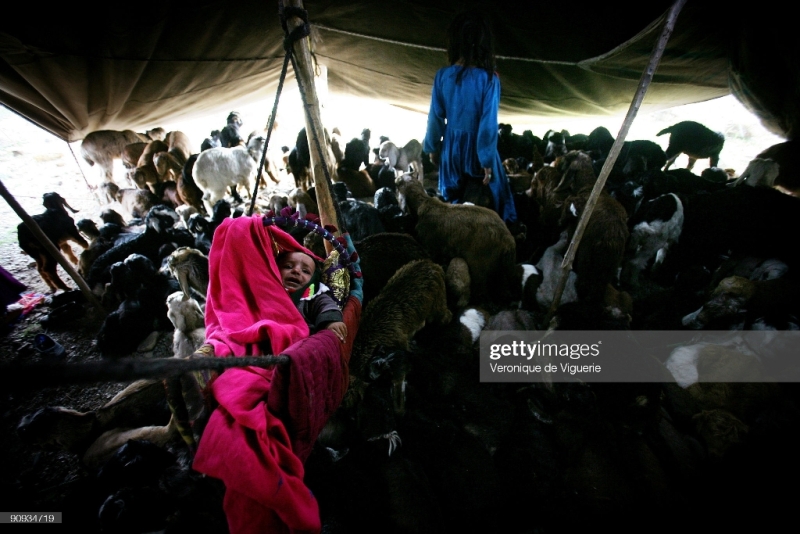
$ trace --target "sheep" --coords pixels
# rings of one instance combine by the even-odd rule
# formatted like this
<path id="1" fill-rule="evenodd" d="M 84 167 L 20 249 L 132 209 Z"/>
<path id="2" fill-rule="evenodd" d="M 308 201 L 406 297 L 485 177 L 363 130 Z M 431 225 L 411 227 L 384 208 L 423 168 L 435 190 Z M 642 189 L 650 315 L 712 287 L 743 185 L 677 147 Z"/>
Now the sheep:
<path id="1" fill-rule="evenodd" d="M 337 180 L 345 183 L 355 198 L 373 197 L 375 193 L 375 185 L 367 170 L 354 170 L 341 164 L 337 170 Z"/>
<path id="2" fill-rule="evenodd" d="M 757 159 L 769 159 L 775 161 L 779 167 L 779 173 L 774 182 L 773 186 L 784 192 L 797 197 L 800 190 L 800 182 L 798 182 L 798 174 L 797 140 L 790 140 L 785 142 L 774 145 L 766 149 L 757 155 Z"/>
<path id="3" fill-rule="evenodd" d="M 750 256 L 781 259 L 790 267 L 800 266 L 800 257 L 796 248 L 786 242 L 786 229 L 796 227 L 800 222 L 800 199 L 782 193 L 773 188 L 759 187 L 733 187 L 710 193 L 690 196 L 684 200 L 684 222 L 679 239 L 654 275 L 659 280 L 670 281 L 679 272 L 692 265 L 703 265 L 713 272 L 719 265 L 721 255 Z"/>
<path id="4" fill-rule="evenodd" d="M 408 216 L 404 214 L 399 205 L 399 201 L 393 188 L 383 187 L 376 191 L 373 200 L 374 207 L 378 210 L 380 218 L 386 232 L 395 232 L 410 233 L 411 229 L 408 224 Z M 391 183 L 394 187 L 394 182 Z"/>
<path id="5" fill-rule="evenodd" d="M 514 301 L 520 290 L 513 281 L 516 277 L 516 246 L 514 238 L 506 225 L 497 213 L 490 209 L 476 206 L 447 204 L 428 195 L 419 181 L 398 177 L 396 184 L 405 208 L 417 220 L 415 230 L 418 241 L 436 263 L 447 264 L 455 257 L 461 257 L 469 265 L 471 302 L 476 303 L 487 297 L 499 301 Z"/>
<path id="6" fill-rule="evenodd" d="M 214 148 L 204 151 L 199 154 L 192 170 L 195 183 L 204 193 L 203 200 L 207 213 L 212 213 L 214 204 L 225 197 L 228 188 L 234 191 L 239 187 L 243 187 L 249 196 L 252 180 L 256 176 L 257 164 L 245 146 L 238 146 L 233 148 Z"/>
<path id="7" fill-rule="evenodd" d="M 427 323 L 448 324 L 452 318 L 452 313 L 448 310 L 444 270 L 426 258 L 405 264 L 392 276 L 377 296 L 364 310 L 352 350 L 350 363 L 351 385 L 348 395 L 357 397 L 363 390 L 362 385 L 371 381 L 368 372 L 376 350 L 380 347 L 388 351 L 397 350 L 409 351 L 411 338 Z"/>
<path id="8" fill-rule="evenodd" d="M 77 212 L 57 193 L 51 192 L 43 195 L 43 204 L 46 208 L 46 212 L 31 216 L 45 235 L 57 249 L 61 250 L 74 265 L 79 263 L 68 242 L 73 241 L 86 250 L 90 244 L 85 240 L 78 230 L 73 220 L 67 212 L 67 208 L 73 212 Z M 20 248 L 35 260 L 37 269 L 42 279 L 53 293 L 60 289 L 65 291 L 70 289 L 59 277 L 57 271 L 57 261 L 24 223 L 20 223 L 17 228 L 17 235 Z"/>
<path id="9" fill-rule="evenodd" d="M 445 274 L 446 278 L 446 285 L 448 297 L 448 304 L 455 309 L 462 309 L 466 307 L 470 299 L 470 284 L 469 267 L 465 261 L 461 258 L 456 257 L 451 260 L 448 266 Z"/>
<path id="10" fill-rule="evenodd" d="M 148 143 L 146 142 L 137 142 L 126 145 L 123 150 L 121 158 L 126 171 L 126 177 L 128 180 L 130 185 L 135 185 L 134 178 L 134 173 L 142 154 Z"/>
<path id="11" fill-rule="evenodd" d="M 719 160 L 719 155 L 724 145 L 725 138 L 722 133 L 713 131 L 701 124 L 693 121 L 683 121 L 662 130 L 655 135 L 659 136 L 670 133 L 669 145 L 666 151 L 667 160 L 664 169 L 668 169 L 682 153 L 686 153 L 689 159 L 687 169 L 692 169 L 697 159 L 709 158 L 710 167 L 717 167 Z"/>
<path id="12" fill-rule="evenodd" d="M 97 164 L 104 172 L 105 181 L 113 183 L 113 160 L 122 158 L 124 149 L 128 144 L 142 142 L 150 142 L 147 138 L 131 130 L 118 131 L 112 130 L 99 130 L 87 134 L 81 144 L 81 153 L 85 161 L 91 166 Z"/>
<path id="13" fill-rule="evenodd" d="M 429 258 L 428 254 L 413 237 L 407 234 L 383 232 L 371 235 L 363 239 L 354 242 L 356 250 L 358 251 L 363 278 L 364 306 L 377 296 L 381 290 L 400 267 L 412 261 Z"/>

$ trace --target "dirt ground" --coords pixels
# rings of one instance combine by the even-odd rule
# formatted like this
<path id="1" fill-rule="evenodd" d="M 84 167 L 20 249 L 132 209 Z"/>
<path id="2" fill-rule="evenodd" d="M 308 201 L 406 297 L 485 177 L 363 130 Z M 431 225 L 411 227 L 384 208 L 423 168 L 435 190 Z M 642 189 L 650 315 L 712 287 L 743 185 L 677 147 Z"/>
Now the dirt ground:
<path id="1" fill-rule="evenodd" d="M 101 382 L 42 388 L 8 388 L 0 393 L 1 434 L 0 453 L 5 460 L 0 463 L 0 492 L 7 498 L 3 510 L 13 512 L 63 512 L 64 522 L 85 532 L 103 531 L 97 523 L 98 495 L 88 496 L 86 492 L 96 474 L 84 468 L 75 453 L 42 450 L 22 443 L 16 429 L 23 417 L 47 406 L 61 406 L 82 412 L 98 409 L 125 387 L 127 383 Z M 43 212 L 42 194 L 52 191 L 60 193 L 77 212 L 73 219 L 91 218 L 100 223 L 99 214 L 104 207 L 95 196 L 87 185 L 98 183 L 99 173 L 82 173 L 69 145 L 21 119 L 0 106 L 0 182 L 29 215 Z M 45 328 L 40 322 L 52 311 L 48 303 L 51 295 L 35 268 L 34 260 L 20 251 L 17 238 L 18 216 L 4 200 L 0 205 L 0 264 L 18 280 L 27 286 L 26 294 L 43 297 L 42 302 L 30 312 L 8 326 L 0 324 L 0 366 L 48 362 L 33 347 L 35 334 L 45 333 L 64 347 L 66 363 L 94 362 L 102 359 L 96 348 L 96 337 L 102 323 L 102 316 L 87 304 L 58 326 Z M 129 355 L 138 358 L 159 358 L 172 356 L 172 332 L 160 332 L 154 347 Z M 72 289 L 78 286 L 59 265 L 59 275 Z M 79 158 L 79 142 L 71 147 Z M 73 249 L 78 256 L 82 249 L 74 244 Z"/>
<path id="2" fill-rule="evenodd" d="M 18 437 L 16 429 L 24 416 L 46 406 L 62 406 L 83 412 L 99 408 L 125 387 L 125 383 L 105 383 L 30 389 L 8 389 L 0 392 L 1 433 L 0 453 L 4 459 L 0 464 L 0 490 L 7 500 L 3 510 L 34 512 L 55 511 L 64 513 L 65 522 L 78 527 L 84 532 L 99 532 L 96 496 L 91 499 L 81 495 L 95 475 L 82 466 L 77 456 L 71 453 L 39 450 L 26 445 Z M 0 106 L 0 181 L 30 215 L 42 212 L 42 193 L 55 191 L 62 195 L 72 207 L 80 211 L 73 218 L 92 218 L 99 222 L 99 213 L 104 208 L 88 186 L 99 183 L 99 174 L 79 163 L 79 143 L 69 145 L 21 119 Z M 0 366 L 44 361 L 33 347 L 33 337 L 40 332 L 46 333 L 65 347 L 67 363 L 101 361 L 94 342 L 102 320 L 89 306 L 61 326 L 45 329 L 39 322 L 51 311 L 46 300 L 29 313 L 8 327 L 0 326 Z M 5 202 L 0 202 L 0 264 L 27 286 L 27 292 L 48 297 L 48 289 L 34 268 L 32 259 L 19 250 L 16 229 L 21 220 Z M 171 333 L 162 332 L 153 348 L 133 355 L 142 358 L 171 357 Z M 200 530 L 208 532 L 217 527 L 224 531 L 224 525 L 209 522 Z M 74 288 L 78 287 L 59 266 L 59 276 Z M 219 505 L 212 495 L 209 507 Z M 766 145 L 746 151 L 754 154 Z M 220 519 L 212 510 L 212 521 Z"/>

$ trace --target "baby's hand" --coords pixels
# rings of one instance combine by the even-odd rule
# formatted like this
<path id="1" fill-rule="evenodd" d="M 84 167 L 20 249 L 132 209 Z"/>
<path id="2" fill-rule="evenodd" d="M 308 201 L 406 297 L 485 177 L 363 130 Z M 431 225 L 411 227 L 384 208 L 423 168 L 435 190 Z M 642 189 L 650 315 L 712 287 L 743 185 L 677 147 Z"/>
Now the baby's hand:
<path id="1" fill-rule="evenodd" d="M 338 339 L 339 337 L 340 342 L 344 343 L 347 335 L 347 325 L 343 322 L 332 322 L 325 328 L 332 331 L 337 335 Z"/>

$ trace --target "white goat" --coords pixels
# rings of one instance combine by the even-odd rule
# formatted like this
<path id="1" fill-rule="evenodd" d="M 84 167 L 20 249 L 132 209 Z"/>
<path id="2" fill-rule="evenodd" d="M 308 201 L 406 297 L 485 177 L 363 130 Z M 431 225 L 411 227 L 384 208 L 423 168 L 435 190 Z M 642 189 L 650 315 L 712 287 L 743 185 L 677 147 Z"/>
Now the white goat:
<path id="1" fill-rule="evenodd" d="M 247 148 L 242 146 L 231 148 L 220 147 L 208 149 L 199 154 L 193 168 L 193 175 L 196 185 L 204 192 L 203 201 L 207 209 L 208 213 L 212 213 L 214 204 L 225 197 L 228 188 L 236 188 L 242 185 L 249 197 L 252 180 L 256 174 L 258 164 L 250 155 Z"/>

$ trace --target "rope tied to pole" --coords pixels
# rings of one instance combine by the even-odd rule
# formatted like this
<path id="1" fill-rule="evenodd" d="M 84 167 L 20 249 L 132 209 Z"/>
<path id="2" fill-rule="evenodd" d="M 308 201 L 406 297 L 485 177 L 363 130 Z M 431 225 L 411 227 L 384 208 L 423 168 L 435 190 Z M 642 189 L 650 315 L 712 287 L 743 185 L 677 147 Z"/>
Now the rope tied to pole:
<path id="1" fill-rule="evenodd" d="M 307 11 L 294 7 L 286 7 L 280 1 L 279 10 L 282 28 L 286 34 L 284 41 L 284 50 L 286 51 L 275 99 L 272 110 L 268 120 L 267 134 L 262 151 L 253 193 L 247 215 L 252 215 L 255 208 L 255 202 L 265 166 L 267 153 L 271 136 L 273 130 L 280 98 L 288 69 L 288 65 L 291 57 L 294 42 L 309 35 L 310 29 Z M 287 15 L 301 18 L 305 22 L 290 32 L 288 31 Z"/>

